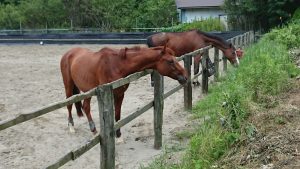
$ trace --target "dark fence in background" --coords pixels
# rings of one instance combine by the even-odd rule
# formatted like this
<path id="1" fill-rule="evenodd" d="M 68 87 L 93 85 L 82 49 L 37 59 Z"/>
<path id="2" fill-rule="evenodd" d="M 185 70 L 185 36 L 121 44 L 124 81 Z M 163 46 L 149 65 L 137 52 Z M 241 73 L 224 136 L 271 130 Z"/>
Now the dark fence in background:
<path id="1" fill-rule="evenodd" d="M 113 33 L 47 33 L 27 34 L 23 34 L 19 32 L 0 32 L 0 44 L 58 44 L 146 44 L 146 38 L 151 35 L 158 32 L 135 32 Z M 221 37 L 227 40 L 241 34 L 246 33 L 243 31 L 230 31 L 226 32 L 210 32 Z"/>

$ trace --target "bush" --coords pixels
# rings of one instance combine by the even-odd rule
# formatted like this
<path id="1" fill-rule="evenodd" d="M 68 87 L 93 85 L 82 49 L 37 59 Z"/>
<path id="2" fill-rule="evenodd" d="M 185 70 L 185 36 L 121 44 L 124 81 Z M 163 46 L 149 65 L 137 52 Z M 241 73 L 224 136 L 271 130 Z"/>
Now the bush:
<path id="1" fill-rule="evenodd" d="M 300 20 L 300 8 L 296 8 L 298 9 L 294 12 L 292 19 L 293 20 Z"/>
<path id="2" fill-rule="evenodd" d="M 199 21 L 195 21 L 191 23 L 183 23 L 172 27 L 164 28 L 161 30 L 164 32 L 181 32 L 190 30 L 195 29 L 196 29 L 207 32 L 210 31 L 224 31 L 225 29 L 224 25 L 218 20 L 220 19 L 214 18 L 207 18 L 209 19 Z"/>
<path id="3" fill-rule="evenodd" d="M 288 47 L 288 48 L 299 47 L 300 45 L 300 24 L 295 22 L 296 23 L 291 23 L 288 25 L 280 29 L 278 28 L 276 28 L 272 30 L 263 37 L 263 40 L 271 41 L 275 41 Z"/>

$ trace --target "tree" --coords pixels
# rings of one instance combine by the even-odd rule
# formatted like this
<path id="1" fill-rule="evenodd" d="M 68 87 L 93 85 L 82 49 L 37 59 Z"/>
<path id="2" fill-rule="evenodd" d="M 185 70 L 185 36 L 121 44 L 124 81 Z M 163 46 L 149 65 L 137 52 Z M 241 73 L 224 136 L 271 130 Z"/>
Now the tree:
<path id="1" fill-rule="evenodd" d="M 138 26 L 139 27 L 160 27 L 171 26 L 173 21 L 173 23 L 178 22 L 178 18 L 176 8 L 175 1 L 173 0 L 139 0 L 140 2 L 138 8 L 137 6 L 138 10 L 134 13 L 134 18 L 136 18 Z"/>
<path id="2" fill-rule="evenodd" d="M 2 28 L 7 29 L 14 29 L 19 28 L 20 24 L 24 19 L 24 18 L 20 12 L 15 5 L 11 4 L 4 5 L 0 4 L 0 25 L 2 25 Z"/>
<path id="3" fill-rule="evenodd" d="M 229 22 L 234 28 L 239 29 L 246 29 L 246 30 L 250 29 L 266 31 L 275 26 L 280 25 L 288 21 L 291 17 L 293 13 L 299 5 L 300 3 L 298 0 L 259 0 L 261 1 L 253 0 L 224 0 L 224 8 L 226 12 L 229 16 Z"/>
<path id="4" fill-rule="evenodd" d="M 89 27 L 90 28 L 99 28 L 104 31 L 129 31 L 133 27 L 156 27 L 171 26 L 172 21 L 177 22 L 177 17 L 176 8 L 174 0 L 0 0 L 0 28 L 19 28 L 20 22 L 22 23 L 22 27 L 29 28 L 45 28 L 46 26 L 49 28 L 65 27 L 70 28 L 71 24 L 75 28 Z"/>

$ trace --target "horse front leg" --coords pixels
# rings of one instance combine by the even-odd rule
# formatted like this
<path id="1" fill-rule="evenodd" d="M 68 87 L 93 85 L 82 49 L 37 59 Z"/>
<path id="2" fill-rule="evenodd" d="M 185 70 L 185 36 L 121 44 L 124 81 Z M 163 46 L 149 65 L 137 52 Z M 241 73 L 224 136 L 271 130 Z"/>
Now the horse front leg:
<path id="1" fill-rule="evenodd" d="M 200 66 L 201 56 L 202 55 L 196 55 L 194 58 L 194 76 L 198 73 L 199 73 Z M 200 84 L 200 81 L 199 83 L 198 78 L 195 78 L 192 83 L 197 86 L 201 85 Z"/>
<path id="2" fill-rule="evenodd" d="M 124 97 L 124 93 L 127 89 L 129 85 L 129 84 L 125 85 L 124 85 L 116 89 L 115 88 L 113 92 L 114 94 L 114 98 L 115 114 L 115 121 L 118 122 L 120 120 L 121 116 L 121 107 Z M 124 141 L 122 137 L 121 136 L 121 131 L 122 130 L 118 129 L 116 131 L 116 136 L 117 138 L 116 143 L 123 143 Z"/>
<path id="3" fill-rule="evenodd" d="M 150 75 L 151 82 L 149 83 L 151 83 L 151 87 L 154 87 L 154 76 L 153 78 L 154 74 L 153 71 Z"/>
<path id="4" fill-rule="evenodd" d="M 89 126 L 92 133 L 93 131 L 93 134 L 96 134 L 97 132 L 94 121 L 93 121 L 90 110 L 90 104 L 91 98 L 88 98 L 84 100 L 83 105 L 83 109 L 87 117 L 89 124 Z"/>
<path id="5" fill-rule="evenodd" d="M 124 96 L 124 93 L 123 95 L 115 97 L 115 121 L 118 122 L 120 120 L 121 116 L 121 107 Z M 116 132 L 116 137 L 121 137 L 121 133 L 120 129 L 117 129 Z"/>

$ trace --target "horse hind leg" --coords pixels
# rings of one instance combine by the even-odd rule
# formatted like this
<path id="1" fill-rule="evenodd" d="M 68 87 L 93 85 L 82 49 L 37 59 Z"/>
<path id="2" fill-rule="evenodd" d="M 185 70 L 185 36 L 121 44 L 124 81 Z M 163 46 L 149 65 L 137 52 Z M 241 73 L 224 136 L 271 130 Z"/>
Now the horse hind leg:
<path id="1" fill-rule="evenodd" d="M 73 80 L 72 79 L 70 72 L 70 70 L 68 60 L 68 55 L 64 55 L 62 59 L 60 64 L 61 68 L 61 70 L 64 86 L 65 88 L 66 98 L 68 98 L 72 96 L 74 91 L 73 90 L 75 85 Z M 72 105 L 74 104 L 69 104 L 68 106 L 67 104 L 68 114 L 68 124 L 70 132 L 73 133 L 75 132 L 74 127 L 74 123 L 72 115 Z"/>
<path id="2" fill-rule="evenodd" d="M 89 124 L 89 126 L 92 133 L 93 131 L 93 134 L 96 134 L 97 132 L 96 127 L 91 115 L 90 108 L 90 104 L 91 98 L 87 98 L 89 99 L 85 99 L 83 103 L 83 109 L 87 117 Z"/>
<path id="3" fill-rule="evenodd" d="M 82 109 L 83 105 L 82 107 L 82 103 L 83 102 L 79 101 L 75 103 L 75 105 L 77 112 L 78 117 L 82 117 L 83 116 Z M 77 86 L 75 85 L 74 84 L 73 91 L 73 95 L 79 94 L 80 92 Z"/>
<path id="4" fill-rule="evenodd" d="M 72 115 L 72 108 L 73 104 L 69 104 L 68 106 L 67 104 L 68 114 L 68 126 L 71 133 L 74 133 L 75 131 L 74 127 L 74 123 Z M 72 89 L 68 88 L 66 88 L 66 97 L 68 98 L 72 96 Z"/>

